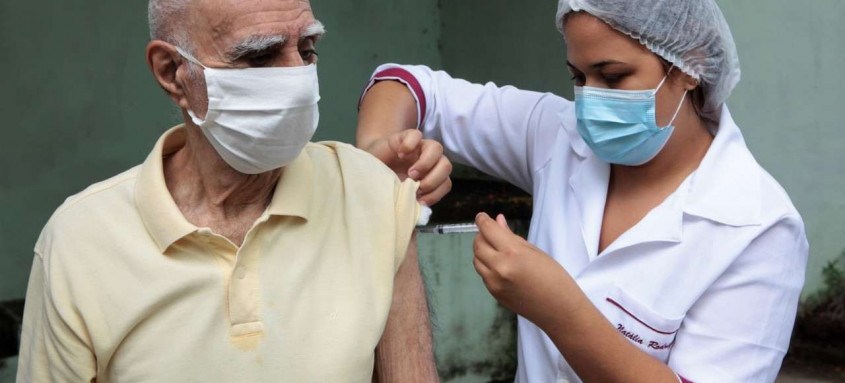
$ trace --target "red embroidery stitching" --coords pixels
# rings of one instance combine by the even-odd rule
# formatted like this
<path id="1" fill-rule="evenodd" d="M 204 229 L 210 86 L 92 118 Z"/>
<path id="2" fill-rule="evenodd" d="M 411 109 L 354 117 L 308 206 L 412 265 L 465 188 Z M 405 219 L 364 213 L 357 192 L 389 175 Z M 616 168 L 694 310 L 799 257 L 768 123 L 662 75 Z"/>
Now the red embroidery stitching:
<path id="1" fill-rule="evenodd" d="M 671 332 L 666 332 L 658 330 L 652 327 L 644 322 L 634 315 L 620 304 L 614 300 L 610 298 L 606 298 L 607 301 L 620 309 L 634 319 L 649 329 L 660 334 L 669 335 L 675 334 L 678 330 Z"/>

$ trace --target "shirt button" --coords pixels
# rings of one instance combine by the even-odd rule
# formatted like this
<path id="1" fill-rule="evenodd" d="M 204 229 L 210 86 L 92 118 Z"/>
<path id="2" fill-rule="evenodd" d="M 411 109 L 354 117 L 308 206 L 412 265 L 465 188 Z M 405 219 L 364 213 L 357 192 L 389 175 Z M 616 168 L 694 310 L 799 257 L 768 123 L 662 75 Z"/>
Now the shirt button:
<path id="1" fill-rule="evenodd" d="M 236 271 L 236 274 L 237 278 L 242 280 L 245 279 L 246 275 L 246 271 L 245 267 L 241 266 L 239 266 Z"/>
<path id="2" fill-rule="evenodd" d="M 212 241 L 213 232 L 209 229 L 203 228 L 204 229 L 200 229 L 196 232 L 200 235 L 200 240 L 205 243 L 211 243 Z"/>

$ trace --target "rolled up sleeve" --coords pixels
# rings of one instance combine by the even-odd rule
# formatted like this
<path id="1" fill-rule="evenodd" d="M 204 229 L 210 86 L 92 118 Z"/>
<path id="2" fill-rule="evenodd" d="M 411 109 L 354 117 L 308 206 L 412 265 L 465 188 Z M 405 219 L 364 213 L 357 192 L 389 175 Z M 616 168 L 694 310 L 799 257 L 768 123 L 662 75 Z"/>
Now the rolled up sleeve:
<path id="1" fill-rule="evenodd" d="M 446 154 L 452 161 L 473 167 L 492 176 L 505 180 L 527 191 L 532 192 L 533 173 L 547 162 L 561 126 L 560 114 L 571 108 L 571 102 L 555 95 L 522 90 L 510 86 L 500 87 L 493 83 L 477 84 L 454 78 L 444 71 L 434 71 L 424 66 L 405 66 L 393 64 L 385 64 L 376 69 L 366 90 L 376 82 L 382 80 L 396 80 L 406 85 L 416 99 L 418 110 L 418 125 L 424 136 L 442 143 Z"/>

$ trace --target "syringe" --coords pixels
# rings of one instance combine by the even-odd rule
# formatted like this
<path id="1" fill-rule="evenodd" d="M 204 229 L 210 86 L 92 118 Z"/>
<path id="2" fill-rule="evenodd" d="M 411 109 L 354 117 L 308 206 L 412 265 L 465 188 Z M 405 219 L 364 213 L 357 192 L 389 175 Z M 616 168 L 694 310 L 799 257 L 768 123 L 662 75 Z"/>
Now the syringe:
<path id="1" fill-rule="evenodd" d="M 444 224 L 431 226 L 427 226 L 419 228 L 419 233 L 444 234 L 469 233 L 476 233 L 479 231 L 477 226 L 472 223 L 468 223 L 464 224 Z"/>

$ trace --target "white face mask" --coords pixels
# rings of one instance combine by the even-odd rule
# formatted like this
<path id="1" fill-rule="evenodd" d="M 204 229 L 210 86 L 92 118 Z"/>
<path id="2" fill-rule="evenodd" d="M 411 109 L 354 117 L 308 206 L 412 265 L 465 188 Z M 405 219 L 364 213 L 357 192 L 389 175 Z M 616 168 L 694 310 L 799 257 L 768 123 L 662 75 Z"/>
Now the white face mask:
<path id="1" fill-rule="evenodd" d="M 286 166 L 296 158 L 313 136 L 319 121 L 318 101 L 320 100 L 316 64 L 300 67 L 287 67 L 228 69 L 208 68 L 191 55 L 177 47 L 177 51 L 188 60 L 203 67 L 208 97 L 208 110 L 203 121 L 192 110 L 188 111 L 194 123 L 198 125 L 217 152 L 231 167 L 245 174 L 259 174 Z"/>

